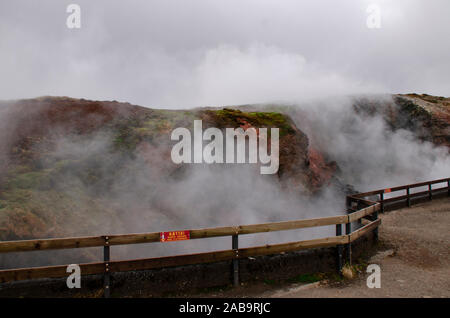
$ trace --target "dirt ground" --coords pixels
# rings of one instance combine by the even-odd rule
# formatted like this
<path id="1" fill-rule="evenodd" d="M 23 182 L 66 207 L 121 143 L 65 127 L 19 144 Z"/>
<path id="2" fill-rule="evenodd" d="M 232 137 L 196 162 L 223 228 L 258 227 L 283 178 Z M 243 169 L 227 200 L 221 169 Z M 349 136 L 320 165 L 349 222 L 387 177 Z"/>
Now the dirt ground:
<path id="1" fill-rule="evenodd" d="M 376 264 L 380 266 L 381 272 L 381 288 L 368 288 L 366 281 L 370 274 L 363 270 L 356 274 L 353 279 L 345 279 L 326 278 L 320 281 L 309 283 L 278 284 L 256 283 L 244 284 L 236 288 L 227 288 L 194 295 L 196 297 L 240 297 L 297 298 L 348 298 L 369 297 L 386 298 L 390 297 L 429 298 L 450 297 L 450 198 L 441 198 L 430 202 L 420 203 L 411 207 L 387 212 L 381 215 L 382 223 L 379 229 L 379 251 L 363 265 Z"/>
<path id="2" fill-rule="evenodd" d="M 290 286 L 274 291 L 265 292 L 260 296 L 267 297 L 285 297 L 289 298 L 306 297 L 420 297 L 426 298 L 431 297 L 450 297 L 450 198 L 445 198 L 386 213 L 381 216 L 382 224 L 379 230 L 380 243 L 384 248 L 369 260 L 368 264 L 378 264 L 381 269 L 381 288 L 368 289 L 366 281 L 370 273 L 361 272 L 352 280 L 345 280 L 341 282 L 334 282 L 324 281 L 308 285 L 298 286 Z"/>

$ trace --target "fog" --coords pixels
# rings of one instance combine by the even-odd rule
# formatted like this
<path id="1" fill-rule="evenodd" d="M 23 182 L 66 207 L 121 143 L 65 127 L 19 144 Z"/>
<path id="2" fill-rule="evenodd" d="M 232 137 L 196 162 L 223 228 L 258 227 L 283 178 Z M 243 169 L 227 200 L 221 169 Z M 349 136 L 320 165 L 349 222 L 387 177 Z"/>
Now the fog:
<path id="1" fill-rule="evenodd" d="M 444 178 L 450 175 L 450 162 L 449 149 L 444 146 L 439 146 L 419 138 L 421 124 L 419 120 L 415 121 L 413 126 L 408 130 L 402 128 L 393 130 L 381 115 L 370 115 L 355 112 L 354 105 L 362 103 L 357 99 L 349 97 L 324 99 L 293 106 L 290 114 L 296 123 L 308 135 L 311 144 L 337 163 L 344 182 L 353 185 L 357 191 L 363 192 L 431 180 Z M 365 96 L 367 101 L 378 102 L 381 109 L 385 104 L 395 105 L 390 95 L 374 96 Z"/>
<path id="2" fill-rule="evenodd" d="M 180 108 L 199 106 L 301 100 L 318 97 L 363 93 L 397 93 L 412 92 L 450 96 L 450 62 L 448 58 L 450 31 L 450 3 L 445 0 L 425 1 L 415 0 L 339 1 L 323 0 L 310 2 L 289 0 L 281 2 L 272 0 L 218 1 L 199 0 L 191 1 L 90 1 L 84 0 L 74 1 L 81 6 L 81 29 L 66 28 L 66 7 L 71 2 L 55 0 L 32 2 L 24 0 L 7 0 L 0 2 L 0 99 L 25 98 L 45 95 L 68 96 L 98 100 L 118 100 L 151 107 Z M 381 9 L 381 24 L 379 29 L 368 29 L 366 22 L 369 15 L 366 10 L 374 2 Z"/>

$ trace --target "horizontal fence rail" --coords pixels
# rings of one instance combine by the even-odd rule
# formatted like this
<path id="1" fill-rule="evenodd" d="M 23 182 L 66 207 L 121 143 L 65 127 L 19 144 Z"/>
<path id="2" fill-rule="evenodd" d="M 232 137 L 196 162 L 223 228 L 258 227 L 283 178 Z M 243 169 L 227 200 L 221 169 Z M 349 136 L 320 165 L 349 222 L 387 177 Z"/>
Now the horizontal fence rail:
<path id="1" fill-rule="evenodd" d="M 110 245 L 119 245 L 160 242 L 160 232 L 102 236 L 96 236 L 69 238 L 41 239 L 35 240 L 8 241 L 0 242 L 0 253 L 11 252 L 18 252 L 42 250 L 63 249 L 93 247 L 104 246 L 106 238 Z M 279 222 L 249 225 L 244 225 L 233 227 L 221 227 L 202 229 L 189 230 L 190 234 L 190 239 L 196 239 L 258 233 L 298 229 L 348 223 L 348 215 L 342 215 L 336 216 L 312 219 Z"/>
<path id="2" fill-rule="evenodd" d="M 442 193 L 445 189 L 450 196 L 450 178 L 447 178 L 402 186 L 349 195 L 347 199 L 348 214 L 321 218 L 288 221 L 236 226 L 174 231 L 169 231 L 184 234 L 186 239 L 198 239 L 229 236 L 233 238 L 232 249 L 210 252 L 131 260 L 115 261 L 110 261 L 110 246 L 159 242 L 163 242 L 163 235 L 168 232 L 157 232 L 119 235 L 111 235 L 12 241 L 0 241 L 0 253 L 21 252 L 92 247 L 104 246 L 104 262 L 79 264 L 82 275 L 103 274 L 105 283 L 105 297 L 109 297 L 110 291 L 109 287 L 110 273 L 153 269 L 233 260 L 233 279 L 235 286 L 239 281 L 239 275 L 238 260 L 254 256 L 269 255 L 314 248 L 331 247 L 337 247 L 337 257 L 338 269 L 342 269 L 344 246 L 346 253 L 346 258 L 351 264 L 351 243 L 370 232 L 374 232 L 376 240 L 381 221 L 378 217 L 378 212 L 383 212 L 385 203 L 406 200 L 409 207 L 412 199 L 426 195 L 432 200 L 433 194 Z M 331 225 L 336 225 L 336 236 L 285 243 L 243 248 L 238 248 L 238 236 L 241 235 L 290 230 Z M 67 265 L 51 266 L 0 270 L 0 283 L 41 278 L 54 278 L 67 277 Z M 384 199 L 383 194 L 405 190 L 407 195 Z M 428 186 L 428 191 L 410 193 L 410 189 Z M 432 190 L 432 184 L 447 182 L 447 186 Z M 360 223 L 360 227 L 352 232 L 351 223 Z M 375 201 L 366 198 L 379 195 L 379 200 Z M 345 224 L 345 235 L 341 229 Z"/>
<path id="3" fill-rule="evenodd" d="M 417 183 L 405 185 L 382 189 L 366 192 L 354 194 L 347 197 L 347 204 L 351 207 L 352 203 L 357 203 L 357 208 L 360 203 L 367 205 L 374 202 L 363 198 L 378 196 L 378 200 L 374 201 L 381 204 L 381 212 L 384 212 L 384 208 L 386 204 L 399 203 L 405 200 L 406 206 L 411 206 L 411 200 L 414 199 L 428 197 L 429 200 L 432 200 L 433 196 L 438 194 L 442 194 L 446 192 L 450 196 L 450 178 L 444 178 L 435 180 Z M 389 198 L 385 198 L 385 194 L 394 193 L 394 192 L 405 191 L 405 194 Z M 426 186 L 429 188 L 425 191 L 411 193 L 411 190 L 417 188 L 424 187 Z M 434 185 L 443 183 L 447 183 L 447 185 L 432 189 Z"/>
<path id="4" fill-rule="evenodd" d="M 412 184 L 393 187 L 384 189 L 376 190 L 368 192 L 360 193 L 352 195 L 354 197 L 358 197 L 360 198 L 383 193 L 387 193 L 394 192 L 402 190 L 420 187 L 427 186 L 434 184 L 443 183 L 447 182 L 447 187 L 442 188 L 444 189 L 448 188 L 448 183 L 450 182 L 450 178 L 443 178 L 445 179 L 440 179 L 429 181 Z"/>
<path id="5" fill-rule="evenodd" d="M 120 261 L 113 261 L 109 262 L 109 266 L 110 272 L 117 272 L 164 268 L 177 266 L 216 262 L 245 258 L 255 256 L 267 255 L 300 250 L 316 247 L 321 247 L 334 246 L 338 244 L 345 244 L 349 243 L 350 238 L 347 234 L 342 236 L 329 237 L 311 240 L 253 247 L 238 249 L 238 253 L 233 250 L 227 250 L 202 253 L 143 259 Z M 67 265 L 54 266 L 5 270 L 0 270 L 0 282 L 3 282 L 41 278 L 48 278 L 67 277 L 66 269 Z M 82 274 L 100 274 L 104 272 L 104 262 L 94 263 L 80 264 Z"/>

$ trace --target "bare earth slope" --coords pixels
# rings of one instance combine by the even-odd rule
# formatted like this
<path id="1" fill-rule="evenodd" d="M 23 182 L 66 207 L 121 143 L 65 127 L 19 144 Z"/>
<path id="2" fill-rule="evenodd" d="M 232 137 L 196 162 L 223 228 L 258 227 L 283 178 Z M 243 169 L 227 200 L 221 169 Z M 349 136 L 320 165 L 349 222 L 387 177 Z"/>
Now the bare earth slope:
<path id="1" fill-rule="evenodd" d="M 289 185 L 289 189 L 310 193 L 320 188 L 328 179 L 316 180 L 317 172 L 309 166 L 308 137 L 284 114 L 273 112 L 247 112 L 225 109 L 159 110 L 113 101 L 93 101 L 63 97 L 43 97 L 34 99 L 0 102 L 0 240 L 7 240 L 90 234 L 108 232 L 149 231 L 142 224 L 154 224 L 167 217 L 172 218 L 171 222 L 163 227 L 176 227 L 178 206 L 171 203 L 167 192 L 182 179 L 192 166 L 173 164 L 170 158 L 171 146 L 176 143 L 170 140 L 171 131 L 178 127 L 192 128 L 194 119 L 203 119 L 203 129 L 210 127 L 226 128 L 275 127 L 280 128 L 280 167 L 277 175 L 268 177 Z M 130 224 L 133 215 L 142 220 L 136 224 Z M 184 206 L 185 213 L 191 213 L 194 208 Z"/>

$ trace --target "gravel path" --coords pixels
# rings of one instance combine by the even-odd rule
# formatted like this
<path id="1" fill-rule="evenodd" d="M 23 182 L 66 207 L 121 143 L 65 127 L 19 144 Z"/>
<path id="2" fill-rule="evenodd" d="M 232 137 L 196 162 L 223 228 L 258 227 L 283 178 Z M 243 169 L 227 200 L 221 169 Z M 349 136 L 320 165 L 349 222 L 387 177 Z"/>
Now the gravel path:
<path id="1" fill-rule="evenodd" d="M 429 202 L 418 204 L 412 207 L 393 211 L 381 215 L 382 223 L 379 232 L 380 243 L 387 248 L 371 258 L 368 264 L 379 264 L 381 269 L 381 288 L 367 288 L 366 281 L 369 273 L 362 272 L 354 279 L 336 283 L 323 282 L 319 284 L 312 284 L 309 288 L 304 286 L 296 288 L 291 287 L 265 293 L 260 296 L 269 297 L 450 297 L 450 197 Z"/>

